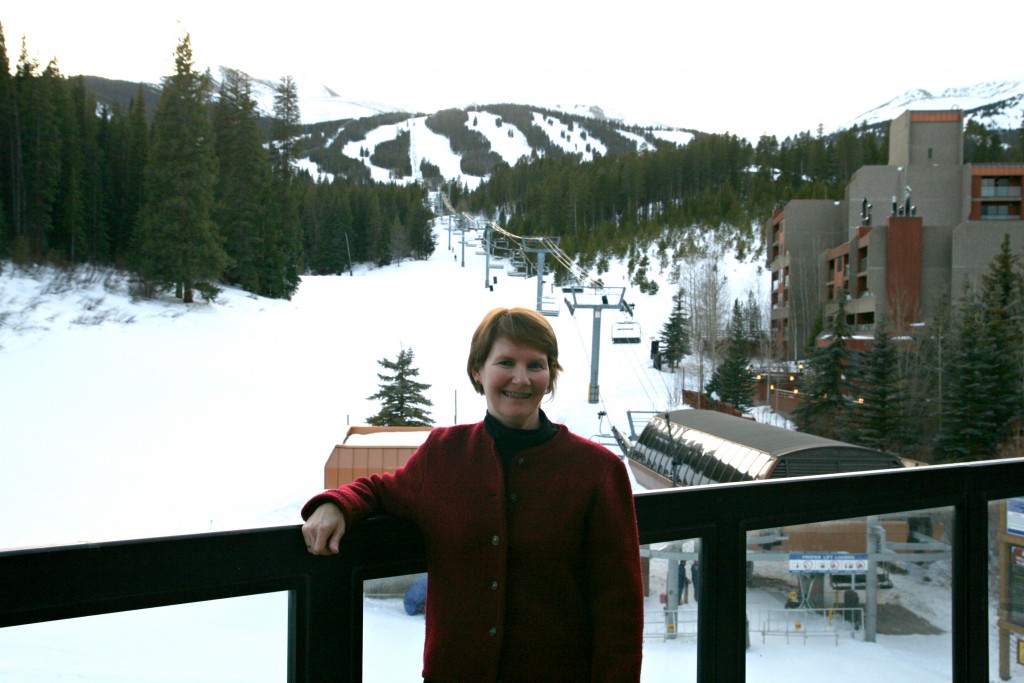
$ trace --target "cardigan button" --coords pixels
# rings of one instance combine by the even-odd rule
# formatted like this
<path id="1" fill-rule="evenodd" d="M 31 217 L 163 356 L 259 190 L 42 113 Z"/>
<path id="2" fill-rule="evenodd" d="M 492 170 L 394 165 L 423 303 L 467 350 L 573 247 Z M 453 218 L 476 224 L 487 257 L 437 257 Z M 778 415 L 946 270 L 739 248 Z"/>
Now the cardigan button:
<path id="1" fill-rule="evenodd" d="M 497 635 L 497 628 L 493 626 L 491 626 L 488 632 L 489 636 L 493 636 L 492 637 Z"/>
<path id="2" fill-rule="evenodd" d="M 500 541 L 500 537 L 497 535 L 493 535 L 491 539 L 492 545 L 496 546 L 499 545 Z"/>
<path id="3" fill-rule="evenodd" d="M 490 586 L 490 590 L 495 591 L 497 591 L 499 586 L 498 581 L 495 580 L 491 582 Z"/>
<path id="4" fill-rule="evenodd" d="M 519 498 L 518 494 L 513 492 L 509 496 L 508 500 L 512 503 L 517 503 L 519 499 Z"/>
<path id="5" fill-rule="evenodd" d="M 521 457 L 517 459 L 516 464 L 519 467 L 524 467 L 525 463 L 525 460 Z"/>

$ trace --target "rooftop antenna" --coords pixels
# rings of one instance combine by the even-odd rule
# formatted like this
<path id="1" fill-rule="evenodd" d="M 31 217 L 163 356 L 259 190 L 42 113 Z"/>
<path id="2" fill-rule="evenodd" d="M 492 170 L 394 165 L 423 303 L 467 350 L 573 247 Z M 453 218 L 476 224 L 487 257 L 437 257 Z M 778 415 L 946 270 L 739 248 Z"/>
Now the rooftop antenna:
<path id="1" fill-rule="evenodd" d="M 870 226 L 872 218 L 871 217 L 871 211 L 872 205 L 868 201 L 865 196 L 862 202 L 861 219 L 861 224 L 864 226 Z"/>

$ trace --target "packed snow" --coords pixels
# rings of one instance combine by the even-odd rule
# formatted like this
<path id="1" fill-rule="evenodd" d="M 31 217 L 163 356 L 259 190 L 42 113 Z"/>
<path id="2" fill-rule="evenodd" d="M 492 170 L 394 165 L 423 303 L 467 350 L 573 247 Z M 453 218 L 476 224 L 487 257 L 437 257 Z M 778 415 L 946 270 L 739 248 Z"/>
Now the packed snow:
<path id="1" fill-rule="evenodd" d="M 484 313 L 496 306 L 536 305 L 537 279 L 510 277 L 493 267 L 486 281 L 483 258 L 438 222 L 438 249 L 429 261 L 408 261 L 382 269 L 358 267 L 353 276 L 305 277 L 293 301 L 266 300 L 229 288 L 213 303 L 183 304 L 173 299 L 132 301 L 125 277 L 110 271 L 83 269 L 71 274 L 47 268 L 20 270 L 4 263 L 0 280 L 0 550 L 297 524 L 302 503 L 323 487 L 323 464 L 351 425 L 363 424 L 380 406 L 367 398 L 378 389 L 378 360 L 411 348 L 437 425 L 480 420 L 486 404 L 470 387 L 464 368 L 470 335 Z M 274 594 L 0 630 L 0 681 L 60 683 L 66 681 L 279 681 L 285 679 L 287 598 Z M 840 627 L 837 637 L 785 638 L 758 631 L 767 610 L 782 608 L 786 588 L 756 587 L 747 592 L 752 631 L 747 658 L 748 681 L 938 681 L 950 680 L 949 580 L 935 567 L 900 576 L 882 600 L 897 601 L 939 627 L 939 635 L 879 636 L 876 643 L 864 642 L 862 633 Z M 655 265 L 648 274 L 662 285 L 654 297 L 630 288 L 621 265 L 615 263 L 604 284 L 624 287 L 644 335 L 642 344 L 610 344 L 610 328 L 626 314 L 612 311 L 602 314 L 598 404 L 588 404 L 593 313 L 580 310 L 550 318 L 559 336 L 564 373 L 553 398 L 542 406 L 550 417 L 587 437 L 608 434 L 611 423 L 628 432 L 627 412 L 670 409 L 681 378 L 652 369 L 648 345 L 667 319 L 675 287 Z M 365 600 L 365 681 L 419 680 L 424 618 L 405 615 L 399 595 Z M 666 638 L 660 595 L 664 590 L 665 560 L 653 560 L 643 681 L 694 680 L 696 674 L 695 603 L 684 605 L 678 638 Z M 729 261 L 725 265 L 734 298 L 765 289 L 755 264 Z M 780 568 L 765 568 L 782 587 L 794 580 Z M 542 294 L 561 301 L 562 293 L 545 281 Z M 684 375 L 692 389 L 696 372 Z M 821 626 L 808 620 L 805 633 Z"/>

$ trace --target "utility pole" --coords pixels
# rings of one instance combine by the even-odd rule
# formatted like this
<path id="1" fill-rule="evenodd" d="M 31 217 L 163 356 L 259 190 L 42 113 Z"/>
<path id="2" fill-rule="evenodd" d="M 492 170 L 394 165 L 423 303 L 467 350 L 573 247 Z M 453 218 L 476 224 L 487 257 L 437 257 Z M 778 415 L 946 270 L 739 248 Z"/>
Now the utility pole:
<path id="1" fill-rule="evenodd" d="M 885 545 L 885 530 L 879 521 L 877 515 L 867 517 L 867 550 L 868 554 L 867 573 L 865 577 L 865 608 L 864 621 L 865 633 L 864 638 L 865 642 L 876 642 L 878 603 L 878 557 Z"/>

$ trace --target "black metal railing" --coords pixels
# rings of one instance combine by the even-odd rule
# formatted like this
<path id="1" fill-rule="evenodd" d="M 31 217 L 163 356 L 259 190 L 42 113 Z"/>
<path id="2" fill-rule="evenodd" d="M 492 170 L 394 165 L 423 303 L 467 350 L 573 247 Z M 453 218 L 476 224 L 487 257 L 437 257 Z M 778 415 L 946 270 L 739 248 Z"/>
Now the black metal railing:
<path id="1" fill-rule="evenodd" d="M 297 527 L 290 527 L 5 552 L 0 553 L 0 627 L 279 591 L 289 591 L 288 681 L 361 681 L 363 580 L 425 570 L 423 541 L 412 525 L 389 518 L 375 518 L 348 533 L 341 556 L 320 559 L 307 555 Z M 955 513 L 952 537 L 952 681 L 962 683 L 989 680 L 989 502 L 1024 495 L 1024 458 L 972 464 L 675 489 L 641 494 L 636 499 L 642 544 L 697 537 L 701 539 L 701 598 L 698 604 L 697 679 L 700 683 L 744 680 L 746 631 L 745 579 L 748 531 L 879 514 L 948 507 Z"/>

